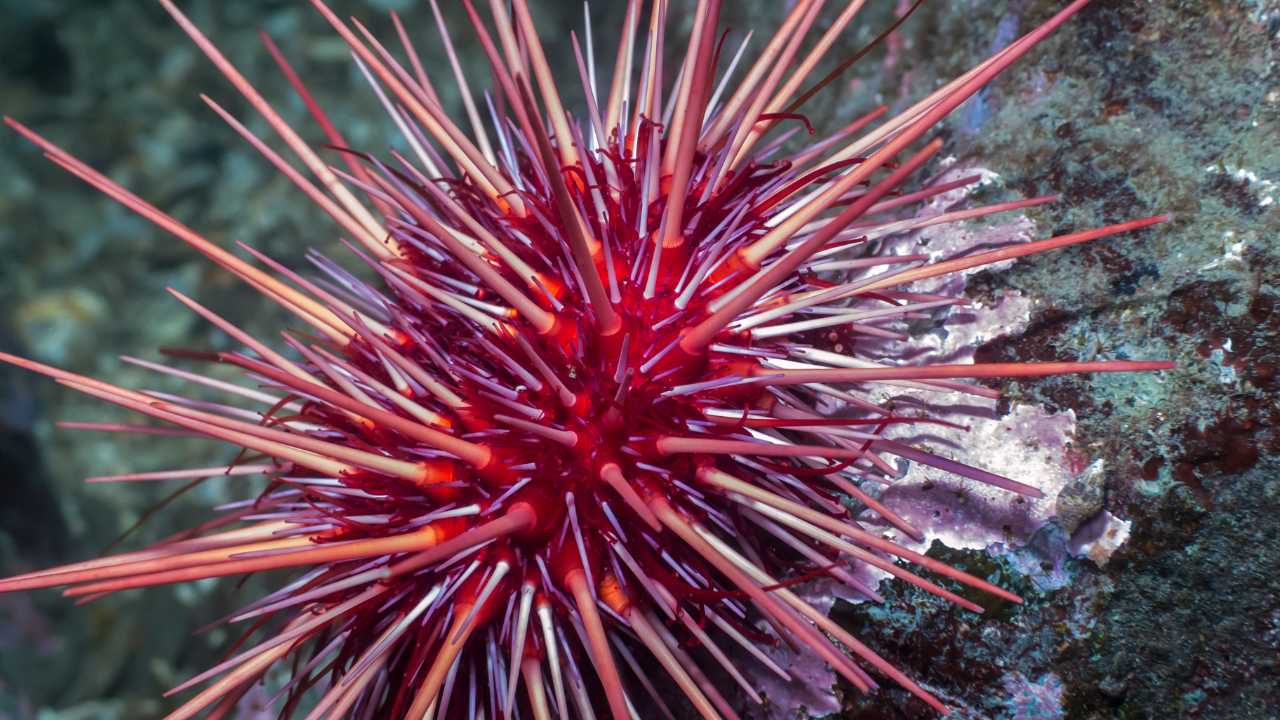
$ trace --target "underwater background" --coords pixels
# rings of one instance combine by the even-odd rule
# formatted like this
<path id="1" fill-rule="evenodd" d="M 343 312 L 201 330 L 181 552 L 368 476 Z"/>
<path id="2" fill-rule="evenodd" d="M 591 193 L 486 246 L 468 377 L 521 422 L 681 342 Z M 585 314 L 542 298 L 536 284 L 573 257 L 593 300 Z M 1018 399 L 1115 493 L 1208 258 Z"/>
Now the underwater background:
<path id="1" fill-rule="evenodd" d="M 1135 237 L 1111 238 L 969 277 L 968 296 L 992 308 L 1014 298 L 1023 317 L 977 340 L 978 361 L 1168 357 L 1179 367 L 1159 376 L 1087 376 L 1018 381 L 994 412 L 1003 427 L 1019 427 L 1022 407 L 1054 420 L 1051 456 L 1062 481 L 1044 516 L 1025 529 L 994 528 L 983 548 L 934 546 L 930 554 L 998 581 L 1028 601 L 976 617 L 885 582 L 886 607 L 838 603 L 832 612 L 873 647 L 954 705 L 959 718 L 1276 718 L 1280 701 L 1280 405 L 1280 3 L 1275 0 L 1096 0 L 1048 41 L 953 115 L 946 126 L 948 163 L 990 172 L 983 199 L 1062 193 L 1062 202 L 1030 210 L 1022 220 L 1040 237 L 1167 211 L 1175 220 Z M 296 266 L 308 246 L 343 256 L 332 224 L 204 107 L 196 95 L 206 91 L 244 119 L 249 109 L 154 3 L 131 0 L 0 0 L 0 107 L 221 245 L 243 241 Z M 172 285 L 262 337 L 274 337 L 287 318 L 185 246 L 67 175 L 6 129 L 0 133 L 0 348 L 125 385 L 175 388 L 116 356 L 156 357 L 158 347 L 225 348 L 228 341 L 164 294 Z M 167 502 L 176 486 L 157 483 L 85 485 L 85 476 L 228 462 L 232 453 L 209 442 L 110 436 L 56 429 L 53 421 L 122 419 L 125 414 L 9 367 L 0 367 L 0 576 L 94 556 L 143 519 L 129 547 L 204 520 L 208 508 L 243 493 L 235 478 L 217 478 Z M 77 608 L 54 592 L 0 595 L 0 720 L 146 719 L 164 715 L 163 690 L 214 661 L 233 637 L 223 629 L 191 634 L 253 596 L 259 581 L 224 580 L 123 593 Z M 305 2 L 287 0 L 184 0 L 178 3 L 310 140 L 320 136 L 258 42 L 258 28 L 274 36 L 354 147 L 378 151 L 393 142 L 392 129 L 340 43 Z M 1061 6 L 1056 0 L 933 0 L 805 110 L 817 126 L 835 128 L 879 101 L 898 110 L 985 58 Z M 445 63 L 426 0 L 335 0 L 331 5 L 388 32 L 387 9 L 400 12 L 431 69 Z M 580 4 L 533 2 L 549 53 L 567 78 L 566 105 L 580 107 L 567 31 L 583 24 Z M 928 718 L 899 691 L 887 687 L 866 698 L 847 693 L 836 718 Z M 911 3 L 870 0 L 835 57 L 864 46 Z M 788 7 L 774 0 L 726 2 L 725 26 L 771 30 Z M 474 84 L 484 85 L 483 61 L 455 2 L 442 2 Z M 597 58 L 611 63 L 622 2 L 593 6 Z M 787 717 L 798 700 L 775 694 L 772 717 Z M 453 104 L 451 77 L 437 85 Z"/>

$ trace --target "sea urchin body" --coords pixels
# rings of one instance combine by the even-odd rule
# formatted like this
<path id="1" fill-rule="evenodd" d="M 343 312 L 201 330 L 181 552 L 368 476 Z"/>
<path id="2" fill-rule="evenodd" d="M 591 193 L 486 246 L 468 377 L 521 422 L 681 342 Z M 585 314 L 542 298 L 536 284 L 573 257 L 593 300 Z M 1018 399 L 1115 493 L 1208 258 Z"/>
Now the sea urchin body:
<path id="1" fill-rule="evenodd" d="M 861 487 L 865 481 L 893 482 L 895 456 L 1031 497 L 1037 489 L 901 442 L 902 429 L 944 420 L 871 402 L 865 389 L 892 383 L 942 393 L 994 395 L 972 379 L 1162 369 L 1168 363 L 1131 361 L 937 365 L 875 362 L 858 353 L 861 342 L 903 336 L 903 321 L 964 300 L 912 290 L 918 281 L 1149 226 L 1155 217 L 940 261 L 877 252 L 874 238 L 1048 202 L 1037 198 L 904 221 L 894 212 L 974 181 L 926 182 L 914 179 L 943 143 L 926 137 L 944 117 L 1086 4 L 1079 0 L 1004 50 L 891 119 L 877 107 L 820 142 L 774 160 L 806 120 L 794 112 L 810 94 L 806 79 L 864 3 L 851 0 L 807 51 L 800 49 L 824 2 L 798 0 L 753 61 L 723 52 L 718 0 L 698 0 L 679 67 L 664 68 L 668 0 L 629 1 L 608 90 L 598 94 L 592 46 L 574 48 L 588 107 L 580 117 L 566 113 L 525 0 L 490 0 L 488 19 L 465 3 L 495 78 L 481 111 L 455 61 L 470 135 L 448 115 L 397 18 L 403 62 L 360 25 L 311 0 L 340 35 L 412 152 L 381 157 L 351 151 L 271 40 L 266 46 L 319 124 L 342 167 L 329 166 L 169 0 L 164 8 L 280 136 L 294 160 L 276 152 L 209 97 L 204 101 L 336 222 L 376 282 L 368 282 L 313 253 L 317 277 L 306 277 L 245 246 L 254 264 L 213 244 L 14 120 L 7 121 L 59 165 L 187 243 L 293 314 L 307 328 L 268 345 L 175 290 L 175 297 L 243 346 L 236 352 L 183 354 L 240 366 L 252 387 L 227 384 L 154 362 L 146 366 L 228 394 L 235 405 L 136 391 L 7 355 L 4 359 L 192 434 L 226 441 L 244 450 L 230 465 L 117 477 L 121 480 L 261 474 L 265 489 L 189 532 L 140 550 L 0 580 L 0 592 L 62 585 L 78 599 L 155 585 L 274 570 L 297 575 L 231 619 L 251 624 L 231 657 L 175 689 L 201 688 L 169 717 L 223 717 L 275 665 L 292 668 L 280 695 L 282 717 L 305 709 L 309 718 L 634 717 L 642 692 L 669 714 L 655 683 L 670 682 L 705 719 L 737 717 L 720 677 L 759 702 L 747 665 L 788 676 L 758 645 L 782 640 L 817 655 L 861 692 L 888 678 L 941 712 L 944 705 L 789 588 L 808 577 L 827 576 L 875 598 L 848 570 L 864 563 L 978 613 L 982 608 L 916 573 L 914 567 L 1016 602 L 1015 595 L 901 546 L 882 530 L 919 538 L 919 531 Z M 104 424 L 96 429 L 154 433 L 152 428 Z"/>

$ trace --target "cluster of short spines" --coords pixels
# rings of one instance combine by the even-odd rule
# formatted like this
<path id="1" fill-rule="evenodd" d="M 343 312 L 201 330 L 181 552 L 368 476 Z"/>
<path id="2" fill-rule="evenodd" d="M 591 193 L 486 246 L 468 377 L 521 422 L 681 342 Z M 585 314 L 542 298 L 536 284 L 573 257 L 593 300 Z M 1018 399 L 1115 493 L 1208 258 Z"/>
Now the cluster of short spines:
<path id="1" fill-rule="evenodd" d="M 311 698 L 306 717 L 646 717 L 641 698 L 671 717 L 658 685 L 673 683 L 702 718 L 737 717 L 722 676 L 759 703 L 752 672 L 790 676 L 758 645 L 783 641 L 819 656 L 861 692 L 887 678 L 942 712 L 943 704 L 791 590 L 795 581 L 824 575 L 880 602 L 851 566 L 869 565 L 978 613 L 981 607 L 899 564 L 898 560 L 1009 600 L 1015 595 L 897 544 L 870 523 L 919 540 L 923 534 L 861 487 L 862 481 L 893 482 L 892 455 L 1033 497 L 1037 489 L 894 440 L 893 427 L 946 420 L 890 411 L 857 390 L 886 383 L 990 397 L 994 391 L 962 380 L 1164 368 L 1164 362 L 1021 363 L 978 365 L 883 364 L 856 355 L 858 338 L 906 338 L 893 322 L 964 301 L 910 290 L 910 283 L 1151 225 L 1159 216 L 933 263 L 924 255 L 876 255 L 870 239 L 1049 202 L 1045 197 L 904 220 L 893 213 L 978 179 L 908 186 L 943 143 L 924 138 L 943 118 L 1085 4 L 1079 0 L 1007 48 L 891 119 L 882 106 L 789 156 L 782 143 L 809 121 L 795 114 L 810 75 L 865 3 L 851 0 L 807 51 L 800 51 L 825 3 L 799 0 L 756 56 L 723 53 L 718 0 L 697 0 L 682 62 L 663 68 L 670 0 L 629 0 L 607 93 L 598 94 L 593 42 L 572 44 L 588 106 L 580 117 L 566 113 L 526 0 L 489 0 L 487 17 L 463 0 L 496 82 L 480 103 L 463 73 L 438 8 L 433 8 L 465 110 L 465 124 L 447 114 L 399 18 L 393 15 L 403 61 L 362 26 L 311 0 L 344 41 L 411 151 L 410 156 L 342 151 L 331 166 L 169 0 L 159 1 L 284 142 L 293 159 L 273 149 L 207 96 L 208 105 L 337 223 L 357 258 L 381 278 L 375 287 L 315 253 L 309 278 L 242 244 L 257 265 L 215 245 L 14 120 L 7 121 L 56 163 L 184 241 L 289 311 L 307 327 L 276 342 L 255 338 L 185 295 L 172 295 L 243 346 L 214 358 L 245 370 L 243 387 L 150 361 L 130 361 L 227 394 L 241 404 L 214 403 L 124 388 L 8 355 L 4 359 L 177 428 L 73 422 L 100 431 L 194 434 L 226 441 L 245 450 L 231 465 L 93 478 L 101 483 L 262 474 L 266 487 L 198 528 L 141 550 L 0 580 L 0 591 L 59 586 L 85 600 L 130 588 L 279 569 L 302 574 L 229 619 L 249 624 L 237 653 L 174 690 L 200 688 L 169 717 L 228 717 L 241 697 L 277 664 L 293 668 L 276 697 L 286 717 Z M 347 145 L 278 48 L 264 35 L 264 44 L 332 146 Z M 851 355 L 819 346 L 833 329 L 852 339 Z M 836 417 L 816 409 L 832 399 L 848 409 Z M 839 500 L 843 494 L 865 509 L 856 518 Z"/>

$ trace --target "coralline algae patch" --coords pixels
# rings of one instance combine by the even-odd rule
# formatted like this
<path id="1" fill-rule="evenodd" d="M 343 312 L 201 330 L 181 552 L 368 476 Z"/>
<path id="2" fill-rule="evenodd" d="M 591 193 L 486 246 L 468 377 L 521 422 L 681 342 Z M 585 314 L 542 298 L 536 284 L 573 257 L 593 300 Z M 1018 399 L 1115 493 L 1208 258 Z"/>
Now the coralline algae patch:
<path id="1" fill-rule="evenodd" d="M 1062 717 L 1063 684 L 1056 674 L 1049 673 L 1043 677 L 1033 681 L 1015 670 L 1004 677 L 1003 689 L 1008 698 L 1008 708 L 1010 717 L 1014 720 L 1056 720 Z"/>
<path id="2" fill-rule="evenodd" d="M 828 665 L 811 653 L 796 653 L 786 646 L 779 644 L 760 648 L 776 663 L 790 674 L 794 681 L 788 682 L 773 674 L 761 672 L 751 679 L 761 694 L 767 698 L 766 705 L 747 709 L 741 717 L 774 720 L 806 720 L 812 717 L 821 717 L 838 712 L 841 707 L 834 689 L 837 681 L 834 673 Z M 820 580 L 809 584 L 799 592 L 800 596 L 823 612 L 829 612 L 837 597 L 852 602 L 858 602 L 862 599 L 855 596 L 843 585 L 827 580 Z"/>
<path id="3" fill-rule="evenodd" d="M 1045 495 L 1039 499 L 1028 499 L 975 483 L 923 464 L 902 462 L 904 474 L 882 493 L 881 500 L 912 523 L 926 536 L 913 547 L 925 551 L 936 539 L 952 549 L 983 549 L 995 543 L 1021 545 L 1056 514 L 1056 500 L 1061 490 L 1073 479 L 1076 462 L 1068 453 L 1075 429 L 1075 414 L 1070 410 L 1054 413 L 1036 405 L 1014 404 L 1003 417 L 998 417 L 997 400 L 973 396 L 947 409 L 936 406 L 938 395 L 917 385 L 887 386 L 881 391 L 885 401 L 906 405 L 925 405 L 961 427 L 930 426 L 927 430 L 895 435 L 896 440 L 921 442 L 956 459 L 1033 485 Z M 983 301 L 975 300 L 972 309 L 961 308 L 942 318 L 933 332 L 913 343 L 923 349 L 921 359 L 971 364 L 978 347 L 992 339 L 1021 332 L 1029 321 L 1035 301 L 1014 291 L 995 298 L 993 307 L 982 307 Z M 923 229 L 913 237 L 892 239 L 896 252 L 907 252 L 909 243 L 916 251 L 945 256 L 1025 242 L 1035 236 L 1036 226 L 1030 218 L 1020 216 L 982 227 L 940 226 Z M 987 169 L 951 168 L 942 180 L 980 174 L 984 185 L 998 181 L 998 176 Z M 963 292 L 966 275 L 958 274 L 945 280 L 954 287 L 941 288 L 937 283 L 921 283 L 918 292 Z M 961 203 L 967 194 L 959 191 L 941 197 L 923 212 L 942 213 Z M 892 357 L 895 348 L 887 344 L 882 350 L 883 357 Z M 899 541 L 910 544 L 912 539 L 890 530 Z"/>
<path id="4" fill-rule="evenodd" d="M 1104 567 L 1110 560 L 1112 555 L 1129 540 L 1133 522 L 1117 517 L 1108 511 L 1104 511 L 1080 528 L 1072 537 L 1071 552 L 1075 556 L 1087 558 L 1099 567 Z"/>
<path id="5" fill-rule="evenodd" d="M 938 450 L 963 449 L 963 458 L 980 458 L 983 468 L 1034 485 L 1046 495 L 1036 500 L 1015 496 L 959 479 L 942 470 L 911 462 L 905 473 L 880 498 L 920 530 L 926 538 L 913 546 L 922 552 L 936 540 L 953 549 L 982 550 L 995 543 L 1022 545 L 1055 514 L 1057 495 L 1071 479 L 1066 452 L 1075 428 L 1074 412 L 1050 413 L 1038 406 L 1016 405 L 998 422 L 977 422 L 968 430 L 942 429 L 922 438 Z M 909 542 L 910 538 L 898 537 L 898 541 Z"/>
<path id="6" fill-rule="evenodd" d="M 923 553 L 936 543 L 955 550 L 987 551 L 1027 577 L 1040 592 L 1056 591 L 1071 582 L 1065 563 L 1068 556 L 1088 557 L 1100 567 L 1128 537 L 1128 523 L 1105 512 L 1090 519 L 1074 518 L 1064 524 L 1081 527 L 1071 541 L 1055 542 L 1047 557 L 1027 544 L 1053 519 L 1076 512 L 1061 495 L 1073 483 L 1097 483 L 1102 461 L 1082 460 L 1072 449 L 1077 420 L 1072 410 L 1053 412 L 1034 404 L 1014 404 L 1001 416 L 995 399 L 971 397 L 945 408 L 936 404 L 943 396 L 910 383 L 884 385 L 878 398 L 905 407 L 929 405 L 930 413 L 961 427 L 935 426 L 889 436 L 1029 484 L 1043 491 L 1043 498 L 1030 499 L 964 479 L 937 468 L 901 459 L 901 475 L 881 491 L 879 499 L 923 533 L 924 540 L 916 541 L 893 528 L 881 528 L 887 537 Z M 1010 290 L 990 301 L 978 300 L 936 315 L 932 332 L 912 338 L 918 361 L 971 363 L 978 348 L 998 337 L 1016 335 L 1026 329 L 1037 301 Z M 789 683 L 765 672 L 753 679 L 771 700 L 757 717 L 776 719 L 819 717 L 840 711 L 833 672 L 819 660 L 780 647 L 766 648 L 770 656 L 802 683 Z M 963 224 L 930 227 L 881 239 L 886 252 L 946 257 L 1030 241 L 1036 236 L 1036 222 L 1021 215 L 979 225 Z M 1061 717 L 1062 682 L 1052 674 L 1033 680 L 1013 671 L 1002 680 L 1006 717 L 1024 719 Z M 941 195 L 921 211 L 922 218 L 957 209 L 975 189 L 997 183 L 1000 176 L 983 168 L 960 168 L 952 161 L 937 183 L 980 175 L 979 185 Z M 843 585 L 822 579 L 803 588 L 802 597 L 827 612 L 838 599 L 858 604 L 866 599 Z M 913 291 L 963 295 L 966 276 L 960 274 L 916 284 Z M 862 564 L 853 574 L 873 589 L 890 576 Z M 868 352 L 882 359 L 894 358 L 895 344 L 890 341 Z M 969 717 L 964 705 L 952 705 L 958 717 Z"/>

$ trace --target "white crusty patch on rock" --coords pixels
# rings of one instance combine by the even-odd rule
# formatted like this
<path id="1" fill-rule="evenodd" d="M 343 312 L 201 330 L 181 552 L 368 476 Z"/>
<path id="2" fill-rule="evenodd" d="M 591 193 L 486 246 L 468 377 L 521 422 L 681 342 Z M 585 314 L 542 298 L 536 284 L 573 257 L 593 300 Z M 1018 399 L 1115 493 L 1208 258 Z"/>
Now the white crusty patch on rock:
<path id="1" fill-rule="evenodd" d="M 881 499 L 926 535 L 923 543 L 914 543 L 899 532 L 890 532 L 898 541 L 924 550 L 936 539 L 955 549 L 982 549 L 995 542 L 1020 545 L 1053 516 L 1057 495 L 1072 477 L 1066 452 L 1075 432 L 1074 412 L 1052 413 L 1036 405 L 1014 405 L 1004 417 L 997 418 L 995 400 L 881 385 L 881 398 L 927 403 L 936 409 L 930 413 L 964 426 L 967 430 L 936 426 L 901 427 L 888 434 L 898 439 L 916 438 L 915 444 L 938 454 L 1006 476 L 1042 490 L 1045 498 L 1026 498 L 917 463 L 900 462 L 906 473 L 882 492 Z M 916 354 L 912 363 L 972 363 L 978 347 L 992 340 L 1024 331 L 1036 302 L 1018 292 L 1007 291 L 990 302 L 974 298 L 970 306 L 952 309 L 941 327 L 913 338 L 900 348 L 888 343 L 881 354 L 887 361 L 909 346 Z M 893 239 L 892 252 L 928 252 L 934 261 L 1030 241 L 1038 235 L 1035 223 L 1025 216 L 997 216 L 982 227 L 969 223 L 933 226 L 911 236 Z M 968 276 L 977 269 L 915 284 L 912 291 L 964 296 Z M 954 209 L 966 198 L 962 188 L 938 197 L 921 214 L 935 214 Z M 981 185 L 997 178 L 982 168 L 949 170 L 939 182 L 977 174 L 983 178 Z"/>
<path id="2" fill-rule="evenodd" d="M 917 463 L 899 462 L 906 472 L 881 492 L 880 499 L 925 534 L 924 542 L 916 542 L 889 528 L 884 534 L 913 549 L 924 550 L 935 540 L 955 549 L 984 549 L 995 543 L 1018 547 L 1054 516 L 1057 496 L 1073 477 L 1067 452 L 1074 437 L 1075 415 L 1071 409 L 1057 414 L 1035 405 L 1016 404 L 1002 417 L 997 417 L 995 401 L 884 385 L 878 399 L 895 398 L 953 408 L 953 412 L 931 413 L 970 428 L 966 431 L 936 425 L 887 433 L 897 439 L 917 438 L 912 444 L 1036 487 L 1045 494 L 1041 499 L 1025 498 Z M 1024 331 L 1037 301 L 1008 290 L 990 302 L 975 299 L 970 305 L 953 308 L 941 327 L 902 344 L 885 343 L 872 355 L 888 362 L 910 350 L 912 363 L 972 363 L 977 348 L 993 339 Z M 1026 216 L 997 216 L 984 222 L 942 225 L 883 239 L 880 254 L 928 253 L 933 261 L 1025 242 L 1037 238 L 1037 225 Z M 833 672 L 817 657 L 795 655 L 783 646 L 770 652 L 799 682 L 790 685 L 762 669 L 757 673 L 758 687 L 771 698 L 766 712 L 750 717 L 795 718 L 800 707 L 820 716 L 840 709 L 831 689 L 837 683 Z M 980 183 L 940 195 L 924 205 L 921 217 L 958 209 L 975 188 L 999 179 L 985 168 L 951 168 L 935 181 L 940 183 L 974 175 L 982 176 Z M 801 595 L 826 612 L 838 598 L 859 602 L 861 597 L 836 582 L 824 581 L 810 584 Z M 912 291 L 963 296 L 970 271 L 916 283 Z M 873 587 L 889 575 L 858 564 L 855 574 Z M 1112 534 L 1106 557 L 1127 538 L 1127 524 Z M 1081 552 L 1091 557 L 1103 551 L 1102 538 Z M 999 270 L 1014 261 L 983 268 Z"/>
<path id="3" fill-rule="evenodd" d="M 1089 558 L 1097 567 L 1104 567 L 1109 561 L 1112 555 L 1129 539 L 1132 522 L 1118 517 L 1105 510 L 1096 517 L 1083 525 L 1072 537 L 1071 550 L 1073 555 Z"/>

